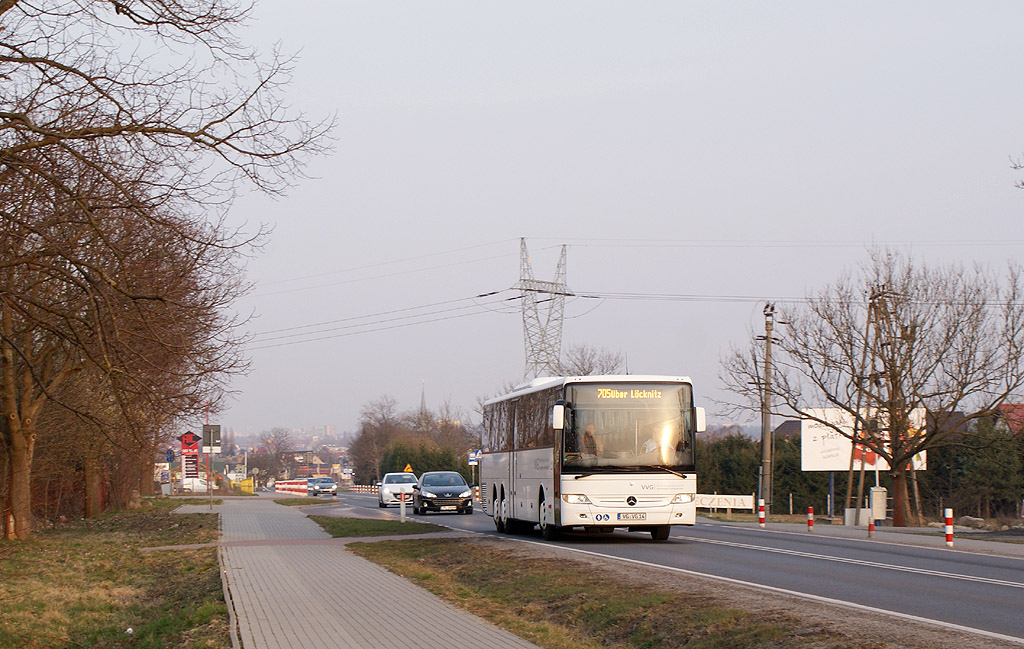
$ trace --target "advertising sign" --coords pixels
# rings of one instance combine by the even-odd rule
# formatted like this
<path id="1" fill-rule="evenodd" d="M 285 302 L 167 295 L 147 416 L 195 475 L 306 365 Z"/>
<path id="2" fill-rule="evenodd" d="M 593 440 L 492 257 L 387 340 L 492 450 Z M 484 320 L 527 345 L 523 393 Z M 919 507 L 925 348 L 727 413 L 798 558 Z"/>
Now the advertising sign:
<path id="1" fill-rule="evenodd" d="M 854 421 L 852 414 L 838 408 L 806 409 L 805 414 L 821 421 L 806 419 L 801 420 L 801 470 L 806 471 L 847 471 L 850 467 L 850 459 L 853 454 L 853 469 L 859 471 L 862 467 L 866 470 L 888 471 L 890 468 L 887 461 L 862 444 L 853 445 L 852 440 Z M 923 431 L 925 423 L 925 409 L 916 409 L 910 412 L 910 435 L 916 435 Z M 914 470 L 926 470 L 926 454 L 922 452 L 913 457 Z M 882 429 L 877 435 L 883 439 L 888 440 L 888 431 Z M 839 432 L 833 426 L 844 432 Z"/>
<path id="2" fill-rule="evenodd" d="M 199 452 L 199 441 L 202 439 L 197 435 L 191 431 L 186 433 L 179 438 L 181 442 L 181 456 L 198 456 Z"/>

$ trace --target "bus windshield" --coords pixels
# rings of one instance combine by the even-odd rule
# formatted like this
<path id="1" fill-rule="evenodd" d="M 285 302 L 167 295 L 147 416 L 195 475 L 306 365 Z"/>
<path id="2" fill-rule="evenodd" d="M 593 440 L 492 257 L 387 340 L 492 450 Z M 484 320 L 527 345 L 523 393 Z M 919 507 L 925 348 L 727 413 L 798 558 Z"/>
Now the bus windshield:
<path id="1" fill-rule="evenodd" d="M 694 425 L 692 419 L 692 397 L 690 385 L 683 384 L 618 383 L 613 384 L 580 383 L 566 386 L 566 398 L 569 415 L 563 432 L 562 463 L 564 471 L 585 470 L 591 473 L 603 467 L 612 470 L 648 470 L 652 467 L 664 467 L 676 470 L 693 470 Z"/>

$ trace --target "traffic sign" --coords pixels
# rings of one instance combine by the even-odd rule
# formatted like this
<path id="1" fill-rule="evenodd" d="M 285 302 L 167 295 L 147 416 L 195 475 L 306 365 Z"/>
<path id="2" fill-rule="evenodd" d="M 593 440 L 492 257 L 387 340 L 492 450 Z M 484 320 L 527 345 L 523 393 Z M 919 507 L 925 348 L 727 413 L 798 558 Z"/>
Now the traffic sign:
<path id="1" fill-rule="evenodd" d="M 413 470 L 410 463 L 409 465 L 408 462 L 404 469 L 404 472 L 408 472 L 412 473 L 414 471 Z"/>
<path id="2" fill-rule="evenodd" d="M 207 454 L 221 452 L 221 429 L 220 425 L 205 424 L 202 429 L 203 433 L 203 452 Z"/>

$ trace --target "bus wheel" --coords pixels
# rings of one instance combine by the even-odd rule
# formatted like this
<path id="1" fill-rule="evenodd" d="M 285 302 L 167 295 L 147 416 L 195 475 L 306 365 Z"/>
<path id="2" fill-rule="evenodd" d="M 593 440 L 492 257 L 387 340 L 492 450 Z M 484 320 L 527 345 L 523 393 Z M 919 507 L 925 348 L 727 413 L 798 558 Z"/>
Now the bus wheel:
<path id="1" fill-rule="evenodd" d="M 494 501 L 492 505 L 492 509 L 494 524 L 497 532 L 501 533 L 505 533 L 506 529 L 501 503 Z"/>
<path id="2" fill-rule="evenodd" d="M 553 541 L 557 539 L 559 535 L 559 528 L 548 520 L 547 516 L 545 514 L 545 501 L 540 501 L 540 509 L 539 526 L 542 538 L 546 541 Z"/>
<path id="3" fill-rule="evenodd" d="M 670 526 L 668 525 L 661 525 L 659 526 L 655 526 L 650 529 L 651 536 L 654 541 L 664 541 L 669 538 Z"/>

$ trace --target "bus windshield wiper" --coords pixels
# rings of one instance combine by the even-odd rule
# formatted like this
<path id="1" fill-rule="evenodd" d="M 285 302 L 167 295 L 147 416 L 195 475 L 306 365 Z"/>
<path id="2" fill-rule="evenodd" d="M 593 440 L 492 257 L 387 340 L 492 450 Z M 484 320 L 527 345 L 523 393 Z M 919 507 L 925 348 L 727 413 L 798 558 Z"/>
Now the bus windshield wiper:
<path id="1" fill-rule="evenodd" d="M 652 468 L 656 468 L 672 474 L 681 478 L 685 478 L 685 475 L 674 470 L 664 465 L 652 465 Z"/>

